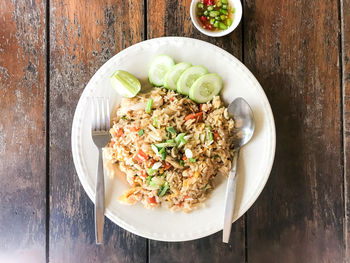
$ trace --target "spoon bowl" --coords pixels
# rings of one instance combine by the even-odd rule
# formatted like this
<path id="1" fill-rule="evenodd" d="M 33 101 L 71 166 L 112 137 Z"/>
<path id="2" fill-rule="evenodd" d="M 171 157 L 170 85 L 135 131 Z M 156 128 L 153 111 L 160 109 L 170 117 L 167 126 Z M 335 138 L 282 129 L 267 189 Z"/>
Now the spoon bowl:
<path id="1" fill-rule="evenodd" d="M 228 107 L 228 111 L 230 118 L 234 119 L 235 123 L 235 131 L 236 137 L 233 143 L 235 149 L 239 148 L 249 142 L 253 135 L 255 129 L 255 125 L 253 113 L 248 103 L 242 98 L 238 98 L 231 102 Z"/>

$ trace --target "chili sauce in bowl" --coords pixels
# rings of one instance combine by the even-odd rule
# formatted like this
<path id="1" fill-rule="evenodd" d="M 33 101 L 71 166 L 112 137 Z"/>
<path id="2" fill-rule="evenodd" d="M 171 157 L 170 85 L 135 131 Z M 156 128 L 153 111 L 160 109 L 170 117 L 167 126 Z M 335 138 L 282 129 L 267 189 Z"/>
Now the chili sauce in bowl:
<path id="1" fill-rule="evenodd" d="M 226 35 L 232 32 L 238 25 L 241 19 L 242 15 L 242 8 L 241 4 L 239 0 L 193 0 L 191 4 L 191 18 L 193 23 L 198 30 L 203 33 L 210 36 L 217 37 Z"/>

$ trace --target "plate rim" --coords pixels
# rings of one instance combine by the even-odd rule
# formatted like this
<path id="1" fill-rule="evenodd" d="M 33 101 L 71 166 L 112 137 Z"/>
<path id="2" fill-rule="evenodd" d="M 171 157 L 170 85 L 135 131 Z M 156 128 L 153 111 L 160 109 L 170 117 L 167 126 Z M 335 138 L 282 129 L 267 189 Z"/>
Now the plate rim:
<path id="1" fill-rule="evenodd" d="M 268 164 L 261 180 L 257 187 L 258 190 L 252 195 L 233 220 L 233 223 L 240 218 L 240 217 L 249 210 L 260 195 L 266 184 L 271 172 L 274 162 L 276 146 L 276 131 L 274 118 L 270 103 L 269 102 L 264 90 L 258 81 L 248 68 L 238 59 L 236 57 L 225 50 L 213 44 L 202 40 L 186 37 L 179 37 L 169 36 L 149 39 L 139 42 L 124 49 L 117 53 L 105 62 L 94 74 L 89 80 L 79 98 L 75 111 L 72 124 L 71 137 L 72 156 L 74 164 L 79 180 L 90 199 L 94 204 L 94 190 L 90 188 L 82 173 L 81 164 L 79 159 L 80 155 L 76 147 L 79 136 L 77 127 L 80 120 L 79 118 L 79 114 L 83 106 L 83 98 L 86 97 L 89 92 L 92 93 L 93 91 L 90 87 L 97 79 L 100 71 L 108 67 L 108 64 L 118 56 L 120 58 L 131 49 L 144 46 L 153 42 L 164 41 L 180 41 L 191 42 L 209 47 L 220 53 L 235 63 L 239 65 L 240 70 L 242 70 L 254 85 L 260 91 L 263 105 L 268 117 L 267 118 L 269 124 L 271 144 L 270 147 L 270 155 L 267 160 Z M 192 232 L 188 235 L 169 236 L 165 235 L 162 236 L 154 233 L 136 229 L 123 220 L 114 215 L 110 210 L 106 209 L 105 215 L 113 222 L 119 226 L 132 233 L 145 238 L 159 241 L 176 242 L 193 240 L 205 237 L 220 231 L 223 227 L 215 227 L 208 228 L 200 232 Z"/>

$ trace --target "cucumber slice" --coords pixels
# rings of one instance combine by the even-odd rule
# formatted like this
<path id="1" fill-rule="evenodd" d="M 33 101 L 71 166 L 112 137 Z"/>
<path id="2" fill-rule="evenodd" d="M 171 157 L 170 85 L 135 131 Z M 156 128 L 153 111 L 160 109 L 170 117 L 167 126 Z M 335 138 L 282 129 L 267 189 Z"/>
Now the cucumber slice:
<path id="1" fill-rule="evenodd" d="M 175 64 L 174 60 L 170 57 L 166 55 L 159 55 L 154 58 L 149 66 L 148 75 L 150 83 L 155 86 L 163 86 L 164 84 L 164 78 L 166 74 Z"/>
<path id="2" fill-rule="evenodd" d="M 204 103 L 210 101 L 214 96 L 219 94 L 222 88 L 222 80 L 220 76 L 214 73 L 210 73 L 212 74 L 207 74 L 198 78 L 193 84 L 190 89 L 189 93 L 189 97 L 193 100 L 198 103 Z"/>
<path id="3" fill-rule="evenodd" d="M 208 73 L 208 71 L 205 67 L 201 66 L 193 66 L 189 68 L 182 73 L 177 83 L 177 91 L 182 94 L 187 95 L 189 95 L 189 90 L 194 82 L 200 77 Z"/>
<path id="4" fill-rule="evenodd" d="M 172 68 L 166 75 L 164 79 L 164 87 L 171 90 L 176 90 L 176 84 L 181 74 L 187 69 L 192 66 L 190 63 L 185 62 L 181 62 L 172 67 Z"/>
<path id="5" fill-rule="evenodd" d="M 130 73 L 123 70 L 118 70 L 114 72 L 110 78 L 111 84 L 112 86 L 121 96 L 129 98 L 136 96 L 141 89 L 141 85 L 138 79 Z"/>

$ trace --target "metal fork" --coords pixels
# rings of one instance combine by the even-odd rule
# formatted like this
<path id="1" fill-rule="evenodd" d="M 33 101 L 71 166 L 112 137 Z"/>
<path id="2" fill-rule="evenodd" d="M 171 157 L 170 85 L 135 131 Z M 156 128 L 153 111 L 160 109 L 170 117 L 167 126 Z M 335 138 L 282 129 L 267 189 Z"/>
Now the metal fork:
<path id="1" fill-rule="evenodd" d="M 92 110 L 92 123 L 91 127 L 92 135 L 92 139 L 99 152 L 99 156 L 96 176 L 95 197 L 95 228 L 96 244 L 103 244 L 104 211 L 105 213 L 105 202 L 104 175 L 103 166 L 102 149 L 108 142 L 110 138 L 109 132 L 110 126 L 110 119 L 109 100 L 105 98 L 91 98 Z"/>

